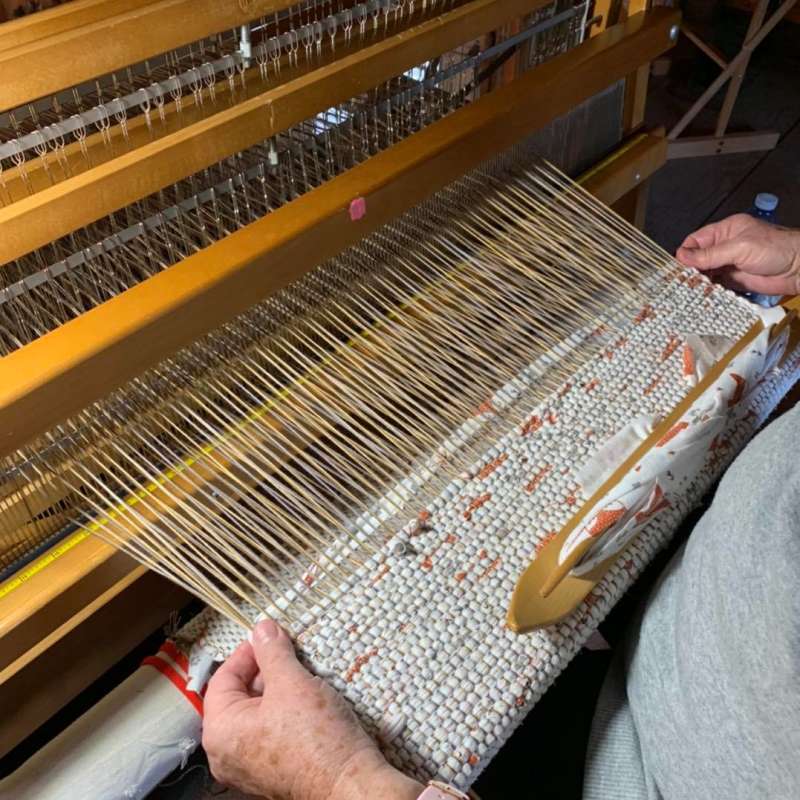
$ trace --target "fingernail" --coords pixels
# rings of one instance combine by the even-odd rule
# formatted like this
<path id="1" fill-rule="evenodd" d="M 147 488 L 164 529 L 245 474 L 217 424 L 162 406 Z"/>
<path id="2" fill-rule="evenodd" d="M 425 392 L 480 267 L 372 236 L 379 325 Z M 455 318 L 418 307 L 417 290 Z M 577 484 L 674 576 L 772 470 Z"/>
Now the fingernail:
<path id="1" fill-rule="evenodd" d="M 276 639 L 279 634 L 279 629 L 276 623 L 271 620 L 264 620 L 257 624 L 254 629 L 254 635 L 261 642 L 266 643 Z"/>

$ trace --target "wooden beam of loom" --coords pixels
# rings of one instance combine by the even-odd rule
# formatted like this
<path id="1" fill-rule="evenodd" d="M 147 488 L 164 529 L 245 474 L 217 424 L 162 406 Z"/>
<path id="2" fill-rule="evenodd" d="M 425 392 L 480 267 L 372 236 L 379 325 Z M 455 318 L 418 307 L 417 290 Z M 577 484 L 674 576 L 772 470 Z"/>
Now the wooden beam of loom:
<path id="1" fill-rule="evenodd" d="M 655 134 L 644 133 L 633 136 L 615 152 L 578 178 L 583 187 L 606 205 L 612 206 L 630 191 L 643 184 L 665 163 L 667 158 L 668 144 L 662 130 Z M 611 176 L 607 168 L 613 164 L 614 170 Z"/>
<path id="2" fill-rule="evenodd" d="M 113 571 L 107 569 L 92 574 L 97 579 L 91 586 L 84 584 L 85 595 L 75 604 L 73 595 L 65 599 L 72 610 L 58 627 L 38 629 L 35 644 L 7 669 L 0 671 L 0 704 L 4 712 L 0 721 L 0 758 L 6 754 L 107 671 L 110 666 L 126 656 L 146 638 L 165 624 L 171 615 L 184 608 L 191 599 L 187 593 L 174 584 L 138 565 L 132 565 L 125 560 L 126 569 L 116 580 L 110 580 Z"/>
<path id="3" fill-rule="evenodd" d="M 249 0 L 243 12 L 241 3 L 215 0 L 160 0 L 141 5 L 133 10 L 107 18 L 24 45 L 0 52 L 0 111 L 10 110 L 40 98 L 137 63 L 219 32 L 242 25 L 265 14 L 270 14 L 296 4 L 296 0 Z"/>
<path id="4" fill-rule="evenodd" d="M 634 64 L 651 59 L 671 46 L 670 30 L 679 16 L 673 11 L 660 9 L 636 16 L 530 72 L 511 84 L 446 118 L 256 222 L 23 347 L 0 361 L 0 456 L 7 455 L 189 343 L 250 307 L 253 303 L 276 292 L 466 172 L 630 72 Z M 369 213 L 357 222 L 350 221 L 349 203 L 359 197 L 365 198 Z"/>
<path id="5" fill-rule="evenodd" d="M 22 166 L 3 171 L 3 192 L 9 205 L 45 190 L 50 192 L 40 199 L 43 207 L 36 213 L 41 222 L 48 215 L 55 218 L 52 236 L 57 237 L 115 210 L 124 195 L 123 206 L 145 194 L 171 185 L 161 172 L 155 174 L 146 169 L 154 141 L 176 134 L 175 143 L 181 152 L 190 151 L 186 169 L 192 174 L 213 163 L 212 156 L 197 161 L 204 152 L 202 139 L 209 131 L 197 124 L 214 116 L 226 103 L 237 110 L 221 121 L 224 126 L 234 126 L 249 146 L 299 121 L 287 116 L 279 127 L 275 101 L 282 107 L 289 99 L 281 96 L 277 89 L 328 67 L 335 62 L 374 46 L 353 37 L 348 45 L 342 30 L 337 38 L 336 53 L 327 50 L 310 65 L 305 61 L 293 65 L 285 52 L 280 57 L 280 73 L 271 80 L 269 90 L 265 91 L 259 66 L 251 66 L 234 85 L 234 95 L 228 80 L 216 83 L 214 102 L 192 93 L 182 98 L 179 111 L 173 101 L 162 107 L 163 119 L 153 126 L 144 114 L 132 117 L 125 126 L 115 125 L 87 136 L 83 142 L 74 141 L 60 149 L 57 159 L 52 153 L 27 159 Z M 381 75 L 367 71 L 369 78 L 361 80 L 368 89 L 374 87 L 379 80 L 392 78 L 394 74 Z M 312 115 L 328 109 L 335 98 L 331 96 L 310 105 Z M 137 170 L 133 176 L 129 159 L 121 164 L 115 161 L 119 156 L 136 151 Z M 82 207 L 87 195 L 99 200 L 98 191 L 114 206 L 98 204 Z M 350 86 L 359 89 L 360 59 L 352 62 L 356 78 Z M 225 145 L 214 155 L 221 158 L 236 152 Z M 68 179 L 89 172 L 83 183 Z M 34 243 L 20 244 L 17 253 L 24 248 L 34 249 Z M 80 209 L 66 202 L 71 197 L 79 201 Z M 0 250 L 0 264 L 9 257 Z M 254 117 L 247 113 L 248 107 L 257 111 Z M 269 115 L 262 113 L 264 105 L 269 108 Z M 299 91 L 305 93 L 305 83 L 301 83 Z M 190 147 L 199 140 L 199 147 Z M 196 97 L 204 98 L 199 104 Z"/>
<path id="6" fill-rule="evenodd" d="M 547 0 L 475 0 L 304 74 L 301 74 L 187 127 L 181 119 L 179 129 L 75 176 L 62 181 L 0 209 L 0 264 L 6 263 L 227 158 L 317 114 L 381 84 L 411 68 L 486 33 L 504 21 L 544 6 Z"/>
<path id="7" fill-rule="evenodd" d="M 25 17 L 11 20 L 0 27 L 0 52 L 34 43 L 40 43 L 46 38 L 78 29 L 136 9 L 142 6 L 155 3 L 157 0 L 72 0 L 67 4 L 59 5 Z"/>
<path id="8" fill-rule="evenodd" d="M 0 663 L 0 703 L 5 708 L 16 708 L 19 684 L 38 686 L 48 684 L 31 681 L 26 677 L 54 654 L 71 680 L 51 683 L 45 697 L 30 697 L 26 705 L 30 713 L 6 716 L 0 719 L 0 756 L 8 751 L 104 671 L 107 660 L 86 659 L 82 648 L 71 643 L 102 636 L 108 630 L 104 602 L 110 602 L 115 610 L 114 626 L 125 631 L 139 626 L 145 574 L 158 582 L 158 592 L 166 593 L 169 583 L 148 573 L 132 559 L 98 537 L 76 534 L 69 538 L 62 557 L 56 552 L 64 548 L 64 542 L 54 547 L 32 564 L 25 581 L 9 580 L 0 586 L 0 620 L 7 620 L 18 608 L 22 610 L 12 624 L 0 629 L 0 651 L 5 657 Z M 629 179 L 631 168 L 644 174 L 658 165 L 652 154 L 660 151 L 662 144 L 656 136 L 637 136 L 579 180 L 597 196 L 611 203 L 636 185 Z M 87 598 L 96 599 L 94 610 L 87 614 L 85 608 Z M 128 648 L 138 641 L 127 637 Z M 144 592 L 152 592 L 155 588 L 148 584 Z M 46 641 L 46 647 L 39 647 L 40 640 Z M 177 608 L 183 601 L 173 600 Z"/>
<path id="9" fill-rule="evenodd" d="M 651 65 L 649 62 L 641 65 L 626 77 L 622 116 L 623 135 L 629 135 L 643 125 Z M 649 189 L 649 181 L 641 181 L 634 189 L 615 203 L 614 210 L 640 230 L 644 228 L 646 208 Z M 630 0 L 625 6 L 617 5 L 614 11 L 618 17 L 625 18 L 649 8 L 652 4 L 651 0 Z"/>

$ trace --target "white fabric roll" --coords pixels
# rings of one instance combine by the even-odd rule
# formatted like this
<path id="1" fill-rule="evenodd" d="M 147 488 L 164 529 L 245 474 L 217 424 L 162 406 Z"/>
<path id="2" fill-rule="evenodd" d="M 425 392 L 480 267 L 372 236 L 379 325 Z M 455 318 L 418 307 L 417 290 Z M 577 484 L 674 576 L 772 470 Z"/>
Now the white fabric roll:
<path id="1" fill-rule="evenodd" d="M 200 743 L 202 722 L 200 696 L 186 689 L 186 677 L 183 667 L 167 654 L 178 652 L 167 643 L 158 656 L 149 659 L 131 676 L 31 758 L 18 770 L 0 783 L 0 798 L 18 800 L 136 800 L 147 796 L 164 777 L 184 762 Z"/>

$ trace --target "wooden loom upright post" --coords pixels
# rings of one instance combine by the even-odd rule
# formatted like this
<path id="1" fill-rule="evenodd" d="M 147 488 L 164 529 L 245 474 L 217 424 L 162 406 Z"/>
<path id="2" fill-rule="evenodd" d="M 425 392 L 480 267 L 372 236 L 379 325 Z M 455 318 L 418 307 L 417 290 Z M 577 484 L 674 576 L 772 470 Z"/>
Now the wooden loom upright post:
<path id="1" fill-rule="evenodd" d="M 626 77 L 625 84 L 622 131 L 623 137 L 629 136 L 644 123 L 647 92 L 649 83 L 650 62 L 641 65 Z M 641 179 L 638 185 L 613 205 L 614 210 L 640 230 L 644 228 L 649 190 L 649 180 Z M 629 0 L 625 15 L 630 16 L 648 9 L 651 5 L 651 0 Z"/>

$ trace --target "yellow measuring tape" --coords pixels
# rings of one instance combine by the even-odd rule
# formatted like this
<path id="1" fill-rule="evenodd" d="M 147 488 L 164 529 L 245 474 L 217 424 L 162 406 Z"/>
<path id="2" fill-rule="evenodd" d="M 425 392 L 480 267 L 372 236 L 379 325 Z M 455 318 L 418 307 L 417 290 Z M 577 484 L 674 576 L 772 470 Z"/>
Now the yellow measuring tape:
<path id="1" fill-rule="evenodd" d="M 0 599 L 11 593 L 66 553 L 70 551 L 89 536 L 88 532 L 82 530 L 72 535 L 36 560 L 30 565 L 0 585 Z"/>

